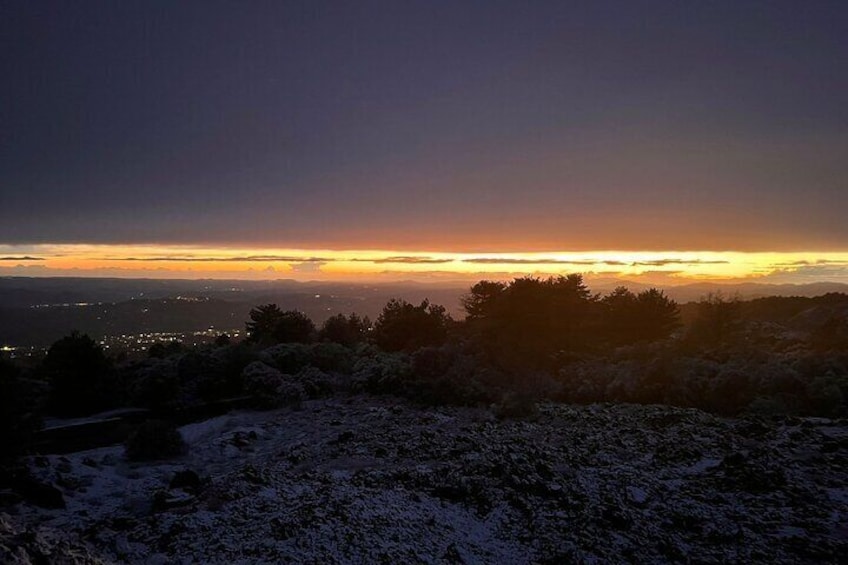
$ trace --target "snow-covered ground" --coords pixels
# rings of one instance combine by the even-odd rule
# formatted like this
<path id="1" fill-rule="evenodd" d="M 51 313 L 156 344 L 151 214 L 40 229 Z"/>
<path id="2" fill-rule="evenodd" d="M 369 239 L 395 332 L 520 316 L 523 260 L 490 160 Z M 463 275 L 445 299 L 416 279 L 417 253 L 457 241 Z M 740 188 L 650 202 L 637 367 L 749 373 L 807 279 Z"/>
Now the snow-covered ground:
<path id="1" fill-rule="evenodd" d="M 840 562 L 848 552 L 848 422 L 819 419 L 754 420 L 718 418 L 698 411 L 656 406 L 608 405 L 579 406 L 543 405 L 535 419 L 496 421 L 487 409 L 455 408 L 422 409 L 393 398 L 358 396 L 305 402 L 300 409 L 232 413 L 180 429 L 191 449 L 183 458 L 159 463 L 128 463 L 120 446 L 32 459 L 34 475 L 61 488 L 68 506 L 63 510 L 47 510 L 19 503 L 0 518 L 0 542 L 24 555 L 26 532 L 59 556 L 82 552 L 108 562 L 155 563 L 401 563 L 734 562 Z M 204 479 L 198 488 L 168 489 L 175 474 L 188 468 Z"/>

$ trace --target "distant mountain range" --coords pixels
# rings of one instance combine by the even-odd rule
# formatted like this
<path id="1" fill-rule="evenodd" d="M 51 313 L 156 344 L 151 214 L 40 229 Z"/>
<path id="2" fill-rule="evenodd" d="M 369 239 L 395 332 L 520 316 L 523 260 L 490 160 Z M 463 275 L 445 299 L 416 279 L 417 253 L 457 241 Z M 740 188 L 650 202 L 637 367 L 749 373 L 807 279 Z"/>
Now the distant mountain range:
<path id="1" fill-rule="evenodd" d="M 725 297 L 738 297 L 746 300 L 770 296 L 796 296 L 809 297 L 818 296 L 829 293 L 848 293 L 848 284 L 832 282 L 819 282 L 800 284 L 776 284 L 747 282 L 736 283 L 699 282 L 674 286 L 659 286 L 671 298 L 680 303 L 698 301 L 711 293 L 721 292 Z M 643 290 L 657 285 L 647 285 L 642 283 L 616 279 L 593 280 L 588 283 L 592 291 L 605 294 L 617 286 L 625 286 L 634 291 Z"/>
<path id="2" fill-rule="evenodd" d="M 0 345 L 46 346 L 75 329 L 96 337 L 155 331 L 193 331 L 215 327 L 223 331 L 243 327 L 251 308 L 259 304 L 276 303 L 282 308 L 301 310 L 319 324 L 332 315 L 355 312 L 375 319 L 390 298 L 401 298 L 417 303 L 426 298 L 435 303 L 444 305 L 455 318 L 465 317 L 459 300 L 471 285 L 458 283 L 424 283 L 411 281 L 371 284 L 336 282 L 301 282 L 290 280 L 249 281 L 68 278 L 0 277 Z M 682 304 L 699 300 L 709 294 L 719 292 L 726 296 L 750 299 L 768 296 L 798 296 L 809 297 L 838 292 L 848 293 L 848 285 L 839 283 L 780 284 L 746 283 L 725 284 L 702 282 L 677 286 L 662 287 L 670 297 Z M 637 292 L 652 285 L 617 279 L 598 279 L 587 282 L 592 292 L 605 294 L 620 285 Z"/>

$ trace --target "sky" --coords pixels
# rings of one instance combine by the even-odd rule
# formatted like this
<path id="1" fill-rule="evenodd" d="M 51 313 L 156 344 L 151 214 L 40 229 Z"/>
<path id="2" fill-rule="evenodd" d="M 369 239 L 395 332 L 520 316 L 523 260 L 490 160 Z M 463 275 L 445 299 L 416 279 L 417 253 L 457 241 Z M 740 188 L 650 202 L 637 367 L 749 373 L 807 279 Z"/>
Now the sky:
<path id="1" fill-rule="evenodd" d="M 848 280 L 848 39 L 848 3 L 819 1 L 643 2 L 448 1 L 404 2 L 32 2 L 12 0 L 0 6 L 0 274 L 119 274 L 130 276 L 322 277 L 462 274 L 591 272 L 647 276 L 654 266 L 674 278 L 797 276 L 797 280 Z M 411 257 L 444 261 L 384 260 Z"/>

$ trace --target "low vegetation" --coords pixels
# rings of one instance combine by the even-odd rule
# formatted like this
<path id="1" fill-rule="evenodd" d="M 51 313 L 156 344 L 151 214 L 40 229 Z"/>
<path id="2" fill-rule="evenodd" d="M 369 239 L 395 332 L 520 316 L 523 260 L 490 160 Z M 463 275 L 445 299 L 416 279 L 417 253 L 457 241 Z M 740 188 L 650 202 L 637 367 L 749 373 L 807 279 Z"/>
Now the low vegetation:
<path id="1" fill-rule="evenodd" d="M 125 446 L 126 457 L 131 461 L 144 461 L 173 458 L 184 454 L 187 449 L 186 444 L 176 427 L 170 422 L 159 420 L 148 420 L 140 425 L 129 437 Z"/>
<path id="2" fill-rule="evenodd" d="M 41 410 L 52 416 L 75 417 L 123 406 L 147 408 L 160 417 L 176 421 L 183 410 L 209 403 L 246 397 L 259 409 L 296 404 L 305 399 L 360 392 L 401 396 L 425 405 L 491 405 L 501 418 L 532 416 L 534 403 L 542 399 L 572 403 L 617 402 L 694 407 L 718 414 L 801 415 L 844 417 L 848 414 L 848 295 L 834 294 L 813 298 L 768 298 L 748 302 L 715 294 L 681 308 L 655 288 L 637 293 L 622 287 L 604 296 L 592 295 L 579 275 L 546 279 L 520 278 L 508 283 L 481 281 L 462 299 L 467 318 L 455 322 L 441 306 L 424 301 L 417 305 L 398 299 L 389 302 L 374 323 L 355 314 L 330 317 L 319 329 L 301 312 L 283 311 L 272 303 L 255 307 L 247 323 L 248 339 L 239 343 L 224 339 L 204 347 L 186 348 L 177 344 L 151 348 L 148 359 L 115 363 L 89 336 L 73 333 L 53 345 L 40 365 L 23 370 L 5 361 L 0 364 L 0 401 L 4 402 L 0 439 L 6 459 L 25 451 Z M 178 443 L 161 422 L 133 438 L 132 458 L 154 456 L 149 451 L 166 446 L 176 454 Z"/>

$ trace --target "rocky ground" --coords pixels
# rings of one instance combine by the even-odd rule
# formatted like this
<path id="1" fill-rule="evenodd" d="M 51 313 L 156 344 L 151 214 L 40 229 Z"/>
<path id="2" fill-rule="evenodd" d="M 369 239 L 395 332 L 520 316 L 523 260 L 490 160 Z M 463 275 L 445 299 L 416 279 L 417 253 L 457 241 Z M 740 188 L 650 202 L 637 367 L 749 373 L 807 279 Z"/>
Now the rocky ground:
<path id="1" fill-rule="evenodd" d="M 181 428 L 191 450 L 179 460 L 156 463 L 127 463 L 119 446 L 30 460 L 35 476 L 61 489 L 67 508 L 45 509 L 18 502 L 0 515 L 0 562 L 267 563 L 455 563 L 762 562 L 766 563 L 839 562 L 848 554 L 848 422 L 819 419 L 754 420 L 720 418 L 697 411 L 657 406 L 607 405 L 578 406 L 542 405 L 534 418 L 498 421 L 488 409 L 424 409 L 387 397 L 358 396 L 305 402 L 299 409 L 235 413 Z"/>

